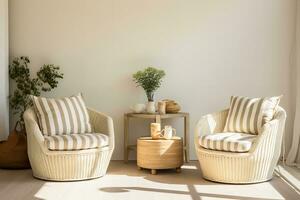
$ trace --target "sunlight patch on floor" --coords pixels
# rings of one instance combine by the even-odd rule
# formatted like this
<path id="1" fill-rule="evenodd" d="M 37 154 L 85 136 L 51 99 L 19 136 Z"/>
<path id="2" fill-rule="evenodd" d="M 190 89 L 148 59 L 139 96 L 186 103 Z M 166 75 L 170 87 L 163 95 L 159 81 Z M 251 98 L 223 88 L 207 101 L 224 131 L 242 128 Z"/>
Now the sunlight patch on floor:
<path id="1" fill-rule="evenodd" d="M 282 180 L 276 175 L 271 181 L 263 183 L 246 185 L 242 185 L 222 184 L 208 181 L 203 179 L 198 168 L 199 166 L 198 162 L 191 162 L 184 165 L 181 173 L 178 173 L 174 170 L 168 170 L 158 171 L 158 175 L 152 175 L 149 170 L 138 170 L 135 162 L 131 162 L 127 164 L 119 161 L 112 161 L 109 168 L 107 175 L 101 178 L 87 181 L 69 182 L 54 182 L 44 181 L 33 178 L 31 170 L 19 170 L 15 171 L 7 170 L 0 170 L 0 199 L 11 200 L 107 200 L 134 200 L 138 199 L 145 200 L 200 200 L 223 199 L 259 200 L 300 199 L 300 196 Z"/>
<path id="2" fill-rule="evenodd" d="M 184 165 L 180 168 L 183 169 L 188 169 L 197 170 L 197 167 L 192 165 Z"/>
<path id="3" fill-rule="evenodd" d="M 220 184 L 200 179 L 196 176 L 199 172 L 196 166 L 187 166 L 187 168 L 183 168 L 182 173 L 178 174 L 173 172 L 163 172 L 157 175 L 152 175 L 146 170 L 137 170 L 134 165 L 122 165 L 124 166 L 117 169 L 114 168 L 109 174 L 102 178 L 88 181 L 59 183 L 55 182 L 48 182 L 36 193 L 35 197 L 42 199 L 70 199 L 74 200 L 79 199 L 107 199 L 111 200 L 118 199 L 140 199 L 145 200 L 152 199 L 165 200 L 163 199 L 190 200 L 233 199 L 247 199 L 251 200 L 274 199 L 285 199 L 277 189 L 269 182 L 262 183 L 258 184 L 242 185 Z M 195 175 L 189 173 L 195 173 Z"/>

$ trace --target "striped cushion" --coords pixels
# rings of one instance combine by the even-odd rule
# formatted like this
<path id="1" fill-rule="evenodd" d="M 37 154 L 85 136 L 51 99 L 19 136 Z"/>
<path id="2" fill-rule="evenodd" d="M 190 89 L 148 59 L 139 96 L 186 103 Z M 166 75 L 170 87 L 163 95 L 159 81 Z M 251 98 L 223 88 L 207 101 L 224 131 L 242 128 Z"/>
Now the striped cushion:
<path id="1" fill-rule="evenodd" d="M 41 130 L 44 135 L 57 135 L 68 134 L 87 133 L 92 131 L 88 113 L 84 102 L 81 94 L 67 98 L 56 99 L 32 96 L 33 104 L 37 114 Z"/>
<path id="2" fill-rule="evenodd" d="M 226 124 L 223 132 L 239 132 L 255 134 L 259 134 L 263 125 L 268 122 L 272 119 L 280 100 L 280 97 L 260 98 L 252 98 L 236 96 L 232 96 L 231 99 L 229 112 L 227 118 Z"/>
<path id="3" fill-rule="evenodd" d="M 108 136 L 103 134 L 97 133 L 87 133 L 85 134 L 77 134 L 63 135 L 45 136 L 45 142 L 48 149 L 53 150 L 79 150 L 88 149 L 106 146 L 108 145 L 109 140 Z"/>
<path id="4" fill-rule="evenodd" d="M 257 136 L 251 134 L 237 133 L 228 132 L 226 133 L 217 133 L 203 136 L 199 137 L 199 142 L 200 146 L 201 146 L 208 149 L 232 152 L 248 152 L 251 148 L 251 147 Z"/>

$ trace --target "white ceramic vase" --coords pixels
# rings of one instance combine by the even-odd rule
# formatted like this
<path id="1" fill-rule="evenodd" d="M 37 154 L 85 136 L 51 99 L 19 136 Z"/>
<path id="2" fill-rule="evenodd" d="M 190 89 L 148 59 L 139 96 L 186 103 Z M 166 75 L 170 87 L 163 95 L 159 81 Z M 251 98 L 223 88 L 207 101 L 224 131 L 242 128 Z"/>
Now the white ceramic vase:
<path id="1" fill-rule="evenodd" d="M 149 101 L 147 104 L 146 109 L 147 113 L 155 113 L 156 109 L 155 108 L 155 102 L 153 101 Z"/>

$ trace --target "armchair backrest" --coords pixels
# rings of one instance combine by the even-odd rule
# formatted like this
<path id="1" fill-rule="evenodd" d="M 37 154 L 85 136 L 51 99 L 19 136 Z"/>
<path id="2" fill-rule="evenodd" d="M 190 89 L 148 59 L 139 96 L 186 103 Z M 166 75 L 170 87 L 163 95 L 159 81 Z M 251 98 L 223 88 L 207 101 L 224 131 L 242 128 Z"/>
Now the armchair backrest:
<path id="1" fill-rule="evenodd" d="M 278 106 L 277 110 L 273 118 L 273 119 L 284 120 L 286 119 L 286 113 L 284 109 L 280 106 Z"/>
<path id="2" fill-rule="evenodd" d="M 277 123 L 277 124 L 274 129 L 278 129 L 276 130 L 274 130 L 273 134 L 276 134 L 276 142 L 275 146 L 278 147 L 279 151 L 281 150 L 282 141 L 285 129 L 285 125 L 286 117 L 287 117 L 286 112 L 283 108 L 279 106 L 274 116 L 272 121 L 271 122 L 273 121 L 273 123 Z"/>
<path id="3" fill-rule="evenodd" d="M 272 148 L 272 155 L 274 158 L 274 160 L 278 160 L 278 159 L 280 155 L 284 130 L 285 128 L 286 114 L 285 110 L 281 107 L 279 106 L 272 120 L 264 125 L 262 129 L 262 132 L 259 133 L 256 142 L 252 148 L 253 149 L 249 152 L 259 151 L 259 149 L 260 149 L 265 152 L 263 149 L 269 148 L 269 152 Z M 270 152 L 267 153 L 270 154 Z"/>
<path id="4" fill-rule="evenodd" d="M 23 117 L 26 122 L 26 118 L 27 119 L 33 120 L 36 124 L 40 124 L 38 123 L 38 119 L 36 113 L 37 112 L 35 112 L 33 107 L 31 107 L 27 109 L 24 113 Z"/>

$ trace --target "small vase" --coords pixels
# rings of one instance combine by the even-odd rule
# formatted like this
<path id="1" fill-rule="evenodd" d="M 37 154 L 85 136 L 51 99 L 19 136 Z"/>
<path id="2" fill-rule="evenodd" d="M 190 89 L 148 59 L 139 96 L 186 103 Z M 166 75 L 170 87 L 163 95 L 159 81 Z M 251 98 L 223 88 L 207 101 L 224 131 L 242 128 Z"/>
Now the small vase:
<path id="1" fill-rule="evenodd" d="M 151 123 L 150 127 L 151 133 L 152 140 L 153 139 L 160 139 L 161 133 L 161 124 L 159 123 Z"/>
<path id="2" fill-rule="evenodd" d="M 158 104 L 158 110 L 159 114 L 166 114 L 166 102 L 164 101 L 159 101 Z"/>
<path id="3" fill-rule="evenodd" d="M 146 109 L 147 113 L 152 113 L 150 114 L 155 113 L 156 109 L 155 111 L 155 102 L 153 101 L 149 101 L 147 104 Z"/>

